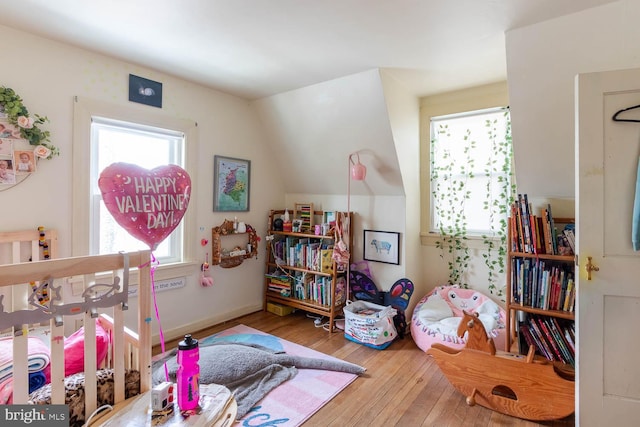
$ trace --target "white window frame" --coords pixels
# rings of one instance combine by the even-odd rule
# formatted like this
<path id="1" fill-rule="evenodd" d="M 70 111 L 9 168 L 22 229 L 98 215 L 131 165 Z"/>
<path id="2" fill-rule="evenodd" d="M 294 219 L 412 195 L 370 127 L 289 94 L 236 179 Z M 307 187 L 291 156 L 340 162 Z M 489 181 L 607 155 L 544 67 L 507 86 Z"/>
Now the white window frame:
<path id="1" fill-rule="evenodd" d="M 430 120 L 430 150 L 434 149 L 434 140 L 436 140 L 436 134 L 440 132 L 440 126 L 444 125 L 449 126 L 452 122 L 461 119 L 474 119 L 483 116 L 483 123 L 485 122 L 484 117 L 490 115 L 501 118 L 508 111 L 508 107 L 498 107 L 494 108 L 484 109 L 433 117 Z M 510 186 L 511 174 L 506 174 L 498 172 L 494 173 L 492 172 L 486 173 L 484 170 L 485 163 L 479 162 L 475 166 L 476 170 L 471 170 L 464 174 L 457 174 L 455 179 L 463 179 L 466 177 L 477 182 L 483 178 L 487 178 L 492 181 L 501 178 L 508 181 Z M 431 208 L 430 213 L 430 232 L 439 233 L 441 226 L 438 222 L 436 207 L 436 202 L 434 199 L 434 190 L 431 188 L 430 195 L 431 198 L 430 203 Z M 489 228 L 475 228 L 470 224 L 466 231 L 467 236 L 493 236 L 492 225 L 486 224 Z M 483 143 L 487 143 L 487 140 L 479 139 L 477 133 L 471 135 L 476 142 L 477 147 Z M 449 148 L 439 147 L 444 151 L 455 152 L 455 148 L 452 144 Z M 509 214 L 505 211 L 504 222 Z M 460 131 L 460 127 L 452 130 Z M 480 126 L 484 128 L 485 124 L 481 124 Z M 432 173 L 430 163 L 430 174 Z M 498 134 L 498 139 L 502 136 Z M 445 225 L 441 227 L 448 228 Z M 473 177 L 469 176 L 473 173 Z M 472 213 L 467 211 L 467 214 Z M 497 222 L 494 227 L 498 225 Z"/>
<path id="2" fill-rule="evenodd" d="M 506 81 L 456 91 L 428 96 L 420 99 L 420 142 L 421 146 L 420 155 L 421 207 L 421 245 L 436 247 L 441 240 L 440 233 L 431 231 L 431 215 L 430 158 L 430 123 L 431 117 L 443 116 L 468 111 L 472 111 L 507 106 L 509 102 L 508 86 Z M 486 249 L 481 236 L 470 235 L 467 242 L 470 249 Z"/>
<path id="3" fill-rule="evenodd" d="M 100 135 L 106 130 L 125 136 L 132 135 L 143 137 L 150 137 L 157 141 L 163 140 L 169 142 L 167 153 L 168 157 L 167 164 L 175 164 L 184 167 L 186 140 L 184 133 L 168 129 L 153 127 L 136 123 L 119 121 L 103 117 L 93 116 L 91 122 L 90 179 L 92 183 L 90 215 L 93 220 L 90 230 L 90 254 L 95 255 L 101 253 L 100 229 L 102 220 L 101 216 L 103 200 L 102 194 L 97 184 L 100 175 L 99 156 L 100 145 L 107 143 L 100 140 Z M 162 247 L 168 249 L 168 255 L 163 256 L 159 253 L 154 254 L 160 264 L 182 262 L 183 258 L 183 225 L 182 220 L 169 236 L 161 243 Z M 145 243 L 140 243 L 139 247 L 145 247 Z M 149 165 L 145 167 L 154 167 L 160 165 Z M 129 157 L 129 162 L 133 163 Z"/>
<path id="4" fill-rule="evenodd" d="M 177 131 L 185 135 L 184 159 L 184 169 L 189 173 L 192 183 L 192 195 L 194 192 L 196 177 L 197 139 L 197 126 L 195 122 L 177 118 L 161 112 L 152 111 L 147 107 L 132 105 L 118 105 L 96 100 L 76 97 L 74 104 L 73 181 L 72 248 L 72 256 L 85 256 L 91 254 L 91 213 L 92 199 L 90 167 L 91 151 L 91 121 L 93 117 L 107 118 L 112 120 Z M 195 220 L 195 205 L 192 201 L 181 222 L 184 232 L 182 236 L 183 258 L 181 262 L 162 264 L 158 266 L 156 279 L 164 279 L 192 273 L 192 267 L 196 264 L 194 247 L 195 237 L 193 231 Z"/>

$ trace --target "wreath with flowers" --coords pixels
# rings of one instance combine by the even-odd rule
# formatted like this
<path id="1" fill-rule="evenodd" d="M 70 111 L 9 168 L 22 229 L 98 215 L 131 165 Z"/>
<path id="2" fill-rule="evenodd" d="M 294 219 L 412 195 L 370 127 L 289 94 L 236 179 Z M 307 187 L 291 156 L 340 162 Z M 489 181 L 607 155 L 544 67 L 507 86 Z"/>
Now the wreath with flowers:
<path id="1" fill-rule="evenodd" d="M 37 157 L 50 159 L 55 155 L 59 155 L 59 149 L 49 142 L 50 134 L 49 130 L 43 130 L 39 127 L 50 120 L 46 117 L 35 114 L 31 117 L 21 98 L 13 89 L 2 86 L 0 86 L 0 113 L 4 113 L 9 123 L 19 129 L 20 137 L 28 141 L 30 145 L 36 146 L 34 152 Z"/>

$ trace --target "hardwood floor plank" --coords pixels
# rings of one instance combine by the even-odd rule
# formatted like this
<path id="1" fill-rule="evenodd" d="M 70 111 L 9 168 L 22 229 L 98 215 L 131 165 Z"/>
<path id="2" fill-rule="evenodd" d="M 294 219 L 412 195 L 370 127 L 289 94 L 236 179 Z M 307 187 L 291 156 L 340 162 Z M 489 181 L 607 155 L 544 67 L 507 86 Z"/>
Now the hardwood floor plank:
<path id="1" fill-rule="evenodd" d="M 245 325 L 367 368 L 366 372 L 347 387 L 307 420 L 304 427 L 361 427 L 385 427 L 389 426 L 410 427 L 418 426 L 439 427 L 502 427 L 506 426 L 527 427 L 543 426 L 554 427 L 570 427 L 576 425 L 573 416 L 563 420 L 539 423 L 519 419 L 495 412 L 478 405 L 471 407 L 466 404 L 465 397 L 456 390 L 442 373 L 433 359 L 418 348 L 409 336 L 395 342 L 385 350 L 377 350 L 346 340 L 342 332 L 329 333 L 322 328 L 316 328 L 312 320 L 299 311 L 284 317 L 261 311 L 192 333 L 194 337 L 201 339 L 239 324 Z M 166 350 L 175 348 L 179 340 L 173 340 L 166 343 Z M 154 356 L 160 352 L 158 345 L 153 350 Z"/>

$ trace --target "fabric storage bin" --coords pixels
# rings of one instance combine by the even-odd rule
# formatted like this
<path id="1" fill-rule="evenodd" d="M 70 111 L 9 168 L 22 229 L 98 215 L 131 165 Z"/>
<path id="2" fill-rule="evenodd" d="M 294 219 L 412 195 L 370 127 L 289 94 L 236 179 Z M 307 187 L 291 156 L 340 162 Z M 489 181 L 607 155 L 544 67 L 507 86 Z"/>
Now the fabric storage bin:
<path id="1" fill-rule="evenodd" d="M 347 305 L 344 307 L 345 323 L 345 338 L 351 341 L 356 342 L 375 349 L 383 349 L 389 346 L 398 335 L 393 319 L 397 312 L 392 306 L 384 306 L 369 302 L 363 301 L 347 301 Z"/>

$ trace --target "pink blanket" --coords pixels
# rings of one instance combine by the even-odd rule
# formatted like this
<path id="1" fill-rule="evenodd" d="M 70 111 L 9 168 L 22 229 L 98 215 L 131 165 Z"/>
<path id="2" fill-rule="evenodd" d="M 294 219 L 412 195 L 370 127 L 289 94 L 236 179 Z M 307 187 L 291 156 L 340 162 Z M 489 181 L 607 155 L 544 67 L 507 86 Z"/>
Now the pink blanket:
<path id="1" fill-rule="evenodd" d="M 28 372 L 35 372 L 40 371 L 46 367 L 50 361 L 50 349 L 42 340 L 36 337 L 28 337 Z M 0 383 L 13 375 L 13 337 L 7 337 L 5 338 L 0 338 Z"/>
<path id="2" fill-rule="evenodd" d="M 13 382 L 13 337 L 7 337 L 5 338 L 0 338 L 0 404 L 12 404 Z M 28 372 L 32 373 L 41 371 L 45 374 L 46 382 L 50 382 L 50 371 L 49 367 L 50 357 L 50 349 L 42 340 L 36 337 L 28 337 Z"/>

